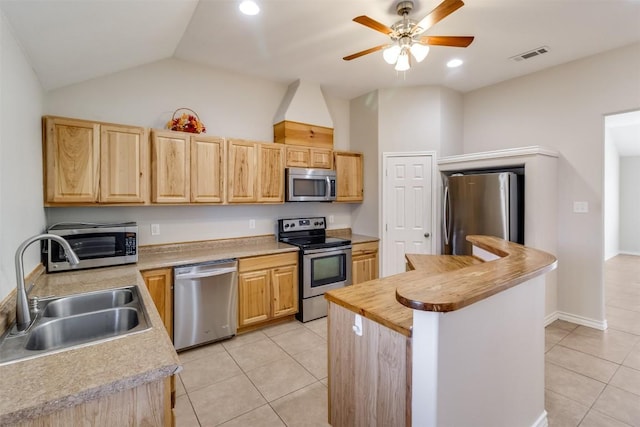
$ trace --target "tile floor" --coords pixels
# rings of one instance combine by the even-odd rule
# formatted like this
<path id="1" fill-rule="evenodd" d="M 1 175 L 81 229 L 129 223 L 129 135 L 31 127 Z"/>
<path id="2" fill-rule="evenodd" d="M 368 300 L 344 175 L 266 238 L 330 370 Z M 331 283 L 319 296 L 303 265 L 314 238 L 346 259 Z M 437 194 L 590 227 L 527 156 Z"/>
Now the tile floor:
<path id="1" fill-rule="evenodd" d="M 557 320 L 546 328 L 545 382 L 546 386 L 545 401 L 550 427 L 611 427 L 640 426 L 640 257 L 620 255 L 605 262 L 605 301 L 608 330 L 602 331 Z"/>
<path id="2" fill-rule="evenodd" d="M 219 343 L 180 353 L 184 368 L 177 380 L 176 425 L 180 427 L 205 426 L 327 426 L 326 318 L 304 324 L 294 321 L 247 334 Z M 640 257 L 618 256 L 605 263 L 606 305 L 609 330 L 600 331 L 558 320 L 546 328 L 545 401 L 550 427 L 611 427 L 640 426 Z"/>
<path id="3" fill-rule="evenodd" d="M 176 380 L 177 396 L 175 413 L 177 427 L 216 426 L 221 425 L 226 427 L 327 426 L 327 344 L 326 317 L 305 324 L 295 321 L 270 327 L 236 337 L 230 340 L 180 353 L 183 369 Z"/>

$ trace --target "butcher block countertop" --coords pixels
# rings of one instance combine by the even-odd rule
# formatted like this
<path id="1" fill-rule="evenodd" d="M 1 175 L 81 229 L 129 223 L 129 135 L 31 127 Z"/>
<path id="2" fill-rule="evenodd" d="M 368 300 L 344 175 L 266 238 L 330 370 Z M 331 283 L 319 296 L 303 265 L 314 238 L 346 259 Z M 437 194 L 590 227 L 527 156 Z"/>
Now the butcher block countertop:
<path id="1" fill-rule="evenodd" d="M 168 377 L 180 369 L 180 362 L 139 271 L 231 258 L 238 258 L 299 251 L 296 247 L 276 242 L 274 235 L 246 238 L 140 247 L 138 264 L 42 275 L 37 279 L 29 296 L 59 296 L 114 288 L 136 284 L 145 306 L 150 327 L 149 329 L 104 342 L 89 343 L 83 346 L 33 358 L 11 362 L 0 366 L 0 377 L 3 385 L 0 389 L 0 426 L 38 417 L 94 399 Z"/>
<path id="2" fill-rule="evenodd" d="M 545 252 L 490 236 L 468 236 L 467 240 L 477 247 L 499 257 L 498 259 L 470 266 L 452 272 L 433 275 L 419 279 L 406 279 L 396 287 L 396 298 L 402 304 L 413 309 L 426 311 L 445 312 L 457 310 L 484 299 L 552 270 L 556 267 L 557 261 L 554 256 Z"/>
<path id="3" fill-rule="evenodd" d="M 468 240 L 477 246 L 502 258 L 493 261 L 485 262 L 473 256 L 429 255 L 407 254 L 406 257 L 410 268 L 415 270 L 347 287 L 329 291 L 325 295 L 326 299 L 409 337 L 411 333 L 413 321 L 413 309 L 436 311 L 450 311 L 459 309 L 534 277 L 552 270 L 556 264 L 556 258 L 544 252 L 487 236 L 469 236 Z"/>

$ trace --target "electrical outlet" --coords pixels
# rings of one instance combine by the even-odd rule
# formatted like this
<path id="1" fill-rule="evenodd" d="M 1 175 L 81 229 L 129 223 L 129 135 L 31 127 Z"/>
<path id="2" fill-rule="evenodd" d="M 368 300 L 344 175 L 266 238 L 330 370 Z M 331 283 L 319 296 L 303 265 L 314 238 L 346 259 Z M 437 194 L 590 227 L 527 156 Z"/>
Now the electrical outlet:
<path id="1" fill-rule="evenodd" d="M 335 223 L 334 222 L 334 215 L 329 215 L 328 219 L 328 223 L 331 224 Z"/>
<path id="2" fill-rule="evenodd" d="M 160 235 L 160 225 L 158 224 L 151 224 L 151 235 Z"/>
<path id="3" fill-rule="evenodd" d="M 255 219 L 250 219 L 249 222 L 249 228 L 251 229 L 255 229 Z"/>
<path id="4" fill-rule="evenodd" d="M 574 201 L 573 204 L 573 212 L 576 213 L 588 213 L 589 211 L 588 202 L 584 201 Z"/>

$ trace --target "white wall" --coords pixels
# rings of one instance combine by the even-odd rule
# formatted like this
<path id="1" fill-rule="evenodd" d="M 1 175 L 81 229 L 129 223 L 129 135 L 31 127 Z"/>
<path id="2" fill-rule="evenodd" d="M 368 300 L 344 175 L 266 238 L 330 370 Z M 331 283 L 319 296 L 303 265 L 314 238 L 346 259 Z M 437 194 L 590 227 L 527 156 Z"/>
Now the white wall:
<path id="1" fill-rule="evenodd" d="M 350 103 L 351 133 L 350 138 L 351 150 L 364 152 L 364 199 L 363 203 L 354 207 L 352 214 L 352 229 L 357 233 L 374 236 L 379 236 L 380 231 L 379 218 L 379 198 L 380 194 L 378 183 L 379 158 L 377 154 L 378 140 L 378 92 L 374 91 L 354 99 Z"/>
<path id="2" fill-rule="evenodd" d="M 604 158 L 605 162 L 604 169 L 604 252 L 604 259 L 606 260 L 618 254 L 620 245 L 619 241 L 620 229 L 620 158 L 616 147 L 606 127 L 605 132 L 604 147 L 605 151 Z"/>
<path id="3" fill-rule="evenodd" d="M 180 60 L 168 59 L 63 88 L 46 94 L 45 113 L 56 115 L 158 128 L 163 128 L 177 107 L 193 108 L 207 127 L 207 134 L 273 142 L 273 120 L 287 89 L 287 85 L 191 64 Z M 302 215 L 334 215 L 335 221 L 329 228 L 351 227 L 351 204 L 294 203 L 281 205 L 268 205 L 185 207 L 145 207 L 47 208 L 47 220 L 49 224 L 61 221 L 107 221 L 128 220 L 137 221 L 140 227 L 140 243 L 144 245 L 181 241 L 190 241 L 275 233 L 275 218 Z M 324 96 L 334 123 L 334 149 L 349 150 L 349 101 Z M 150 223 L 160 224 L 161 235 L 150 236 Z M 249 229 L 249 219 L 256 219 L 256 229 Z"/>
<path id="4" fill-rule="evenodd" d="M 616 112 L 638 109 L 640 105 L 638 78 L 640 74 L 640 44 L 635 44 L 471 92 L 464 95 L 464 153 L 537 145 L 542 145 L 559 151 L 561 156 L 558 162 L 558 305 L 560 311 L 598 322 L 604 321 L 603 282 L 603 239 L 604 115 Z M 588 201 L 590 211 L 586 214 L 572 213 L 572 201 Z"/>
<path id="5" fill-rule="evenodd" d="M 620 252 L 628 254 L 640 255 L 640 188 L 638 184 L 640 183 L 640 156 L 635 156 L 631 157 L 620 157 Z"/>
<path id="6" fill-rule="evenodd" d="M 382 178 L 381 163 L 382 154 L 386 152 L 400 152 L 435 151 L 440 155 L 460 154 L 462 149 L 463 98 L 460 93 L 447 88 L 436 86 L 420 86 L 403 88 L 381 89 L 362 96 L 351 101 L 351 146 L 353 150 L 365 152 L 365 202 L 354 210 L 352 218 L 354 222 L 353 229 L 363 233 L 379 235 L 381 228 L 380 224 L 382 212 L 381 199 Z M 377 194 L 373 194 L 372 188 L 377 188 Z"/>
<path id="7" fill-rule="evenodd" d="M 10 25 L 4 15 L 0 11 L 0 301 L 15 287 L 14 255 L 19 244 L 27 238 L 43 231 L 45 224 L 45 217 L 42 201 L 41 122 L 43 99 L 43 90 L 13 34 Z M 24 268 L 27 275 L 40 262 L 38 243 L 29 248 L 24 258 Z"/>

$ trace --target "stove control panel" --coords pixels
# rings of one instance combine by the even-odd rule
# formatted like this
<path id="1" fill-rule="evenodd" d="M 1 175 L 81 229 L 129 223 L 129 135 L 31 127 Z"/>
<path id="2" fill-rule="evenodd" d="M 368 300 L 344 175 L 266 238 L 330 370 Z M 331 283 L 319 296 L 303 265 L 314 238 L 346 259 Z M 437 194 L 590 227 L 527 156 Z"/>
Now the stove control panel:
<path id="1" fill-rule="evenodd" d="M 297 231 L 318 230 L 322 230 L 326 229 L 326 222 L 325 217 L 314 217 L 312 218 L 282 219 L 278 220 L 279 224 L 279 229 L 282 233 L 282 231 Z"/>

